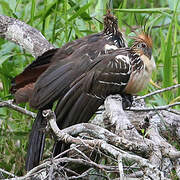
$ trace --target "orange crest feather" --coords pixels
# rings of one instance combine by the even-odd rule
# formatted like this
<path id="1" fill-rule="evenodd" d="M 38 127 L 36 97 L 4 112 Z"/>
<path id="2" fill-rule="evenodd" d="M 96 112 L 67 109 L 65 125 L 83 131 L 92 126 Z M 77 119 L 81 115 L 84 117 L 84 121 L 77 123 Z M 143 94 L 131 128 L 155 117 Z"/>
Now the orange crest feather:
<path id="1" fill-rule="evenodd" d="M 142 34 L 139 34 L 136 40 L 138 41 L 142 41 L 146 43 L 149 48 L 152 48 L 153 44 L 152 39 L 149 35 L 145 33 L 140 33 Z"/>

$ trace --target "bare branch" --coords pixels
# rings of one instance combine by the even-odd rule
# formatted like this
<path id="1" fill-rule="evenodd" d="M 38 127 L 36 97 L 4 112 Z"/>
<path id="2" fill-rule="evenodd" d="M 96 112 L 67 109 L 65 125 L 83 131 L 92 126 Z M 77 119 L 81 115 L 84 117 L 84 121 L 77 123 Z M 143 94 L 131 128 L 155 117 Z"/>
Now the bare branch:
<path id="1" fill-rule="evenodd" d="M 49 115 L 47 117 L 49 120 L 50 125 L 53 131 L 58 138 L 58 139 L 69 143 L 82 144 L 87 144 L 90 146 L 94 146 L 94 147 L 98 145 L 98 147 L 102 149 L 103 151 L 107 152 L 112 155 L 117 159 L 120 156 L 125 159 L 137 161 L 140 165 L 140 166 L 148 168 L 147 172 L 145 169 L 145 171 L 146 175 L 155 178 L 159 177 L 157 178 L 163 177 L 163 173 L 162 173 L 152 165 L 149 162 L 149 161 L 141 157 L 134 155 L 130 154 L 119 149 L 109 144 L 104 141 L 100 140 L 83 140 L 78 138 L 74 138 L 71 136 L 67 134 L 62 132 L 58 127 L 56 123 L 56 119 L 54 113 L 49 111 Z M 83 142 L 85 143 L 82 143 Z"/>
<path id="2" fill-rule="evenodd" d="M 145 99 L 146 98 L 154 95 L 157 94 L 164 93 L 162 92 L 173 90 L 171 89 L 179 88 L 180 86 L 180 84 L 178 84 L 165 88 L 161 89 L 148 94 L 146 94 L 146 95 L 135 98 L 135 100 Z"/>
<path id="3" fill-rule="evenodd" d="M 123 169 L 122 158 L 121 153 L 118 157 L 118 164 L 120 177 L 120 180 L 124 180 L 124 173 Z"/>
<path id="4" fill-rule="evenodd" d="M 1 15 L 0 16 L 0 36 L 21 46 L 31 54 L 35 57 L 37 57 L 41 55 L 45 52 L 50 49 L 53 49 L 54 47 L 53 45 L 49 43 L 39 31 L 35 29 L 23 22 L 13 18 L 7 16 Z"/>
<path id="5" fill-rule="evenodd" d="M 4 170 L 0 168 L 0 172 L 9 176 L 11 176 L 17 178 L 17 176 L 15 176 L 15 175 Z"/>
<path id="6" fill-rule="evenodd" d="M 34 113 L 23 108 L 14 104 L 13 105 L 13 100 L 9 100 L 7 101 L 0 101 L 0 108 L 3 107 L 7 107 L 17 111 L 24 114 L 29 116 L 33 118 L 37 117 L 36 116 L 36 113 Z"/>
<path id="7" fill-rule="evenodd" d="M 94 137 L 95 138 L 99 139 L 103 139 L 106 142 L 126 150 L 132 150 L 132 148 L 135 152 L 144 154 L 145 153 L 149 154 L 149 153 L 153 150 L 148 147 L 151 146 L 152 146 L 153 142 L 152 142 L 147 139 L 142 140 L 142 143 L 140 140 L 139 142 L 128 140 L 113 133 L 109 131 L 108 130 L 93 124 L 87 123 L 81 123 L 67 128 L 62 130 L 61 133 L 64 133 L 69 134 L 75 136 L 79 135 L 81 133 L 87 133 Z"/>
<path id="8" fill-rule="evenodd" d="M 180 105 L 180 102 L 178 102 L 171 104 L 167 105 L 154 107 L 150 108 L 133 108 L 135 107 L 128 109 L 125 110 L 134 111 L 148 111 L 146 112 L 151 111 L 155 111 L 159 110 L 157 111 L 162 110 L 167 110 L 172 107 Z"/>
<path id="9" fill-rule="evenodd" d="M 109 119 L 109 123 L 115 126 L 115 130 L 117 134 L 121 133 L 124 130 L 132 129 L 133 128 L 132 125 L 128 119 L 127 116 L 122 107 L 122 97 L 119 95 L 111 95 L 107 97 L 104 104 L 105 106 L 105 111 L 106 109 L 104 116 Z"/>

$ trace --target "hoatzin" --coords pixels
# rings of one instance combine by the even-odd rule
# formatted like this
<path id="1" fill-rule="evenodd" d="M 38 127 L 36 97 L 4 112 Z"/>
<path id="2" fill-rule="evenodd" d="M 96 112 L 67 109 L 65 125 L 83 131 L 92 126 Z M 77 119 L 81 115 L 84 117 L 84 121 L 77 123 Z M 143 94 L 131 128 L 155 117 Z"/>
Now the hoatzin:
<path id="1" fill-rule="evenodd" d="M 58 102 L 55 111 L 58 127 L 62 129 L 75 124 L 88 121 L 103 102 L 108 95 L 113 94 L 135 94 L 143 89 L 149 81 L 152 71 L 155 67 L 154 60 L 151 58 L 152 54 L 152 41 L 150 37 L 147 33 L 143 32 L 134 37 L 134 44 L 129 49 L 121 32 L 118 30 L 117 19 L 108 12 L 104 19 L 104 31 L 96 34 L 93 34 L 66 44 L 62 48 L 50 50 L 39 57 L 20 74 L 13 79 L 11 91 L 14 95 L 17 103 L 25 102 L 29 101 L 31 106 L 39 110 L 33 125 L 31 133 L 29 138 L 29 142 L 26 165 L 26 169 L 29 170 L 38 165 L 41 159 L 44 147 L 45 135 L 42 130 L 43 124 L 43 120 L 42 111 L 46 109 L 52 108 L 53 104 L 57 99 Z M 66 145 L 61 142 L 56 142 L 54 148 L 54 156 L 67 149 Z"/>

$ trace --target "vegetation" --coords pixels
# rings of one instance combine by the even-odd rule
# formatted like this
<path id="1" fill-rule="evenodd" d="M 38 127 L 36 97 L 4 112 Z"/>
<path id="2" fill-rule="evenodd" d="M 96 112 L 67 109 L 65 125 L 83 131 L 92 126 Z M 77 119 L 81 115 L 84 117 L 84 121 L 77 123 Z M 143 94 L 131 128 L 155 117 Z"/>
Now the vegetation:
<path id="1" fill-rule="evenodd" d="M 167 87 L 180 82 L 180 1 L 178 0 L 148 0 L 130 1 L 125 0 L 123 1 L 114 1 L 113 7 L 114 9 L 114 14 L 119 18 L 119 26 L 124 30 L 126 35 L 131 35 L 130 29 L 123 23 L 125 22 L 131 26 L 140 26 L 145 23 L 145 20 L 148 16 L 147 27 L 152 28 L 152 37 L 154 42 L 153 49 L 153 53 L 157 66 L 157 70 L 153 75 L 153 82 L 140 95 L 153 91 L 159 88 Z M 65 43 L 92 33 L 101 31 L 103 27 L 99 21 L 102 21 L 103 16 L 106 12 L 106 8 L 109 1 L 107 0 L 100 0 L 96 1 L 90 0 L 30 0 L 16 0 L 12 1 L 6 0 L 2 0 L 0 3 L 0 14 L 16 18 L 23 21 L 37 29 L 52 43 L 57 47 L 61 47 Z M 27 148 L 27 138 L 32 125 L 33 120 L 22 114 L 7 108 L 0 108 L 0 167 L 17 175 L 21 175 L 25 173 L 24 165 L 25 163 L 25 156 Z M 0 92 L 0 96 L 1 100 L 7 100 L 13 98 L 9 92 L 11 80 L 12 78 L 23 70 L 25 66 L 32 62 L 34 58 L 18 46 L 1 38 L 0 41 L 0 80 L 3 87 Z M 179 90 L 175 90 L 172 92 L 167 92 L 160 95 L 156 95 L 148 99 L 146 103 L 150 106 L 155 105 L 163 105 L 178 101 L 180 100 L 180 87 Z M 31 110 L 27 104 L 22 104 L 21 106 Z M 50 154 L 50 150 L 45 153 Z M 180 109 L 180 107 L 175 108 Z"/>

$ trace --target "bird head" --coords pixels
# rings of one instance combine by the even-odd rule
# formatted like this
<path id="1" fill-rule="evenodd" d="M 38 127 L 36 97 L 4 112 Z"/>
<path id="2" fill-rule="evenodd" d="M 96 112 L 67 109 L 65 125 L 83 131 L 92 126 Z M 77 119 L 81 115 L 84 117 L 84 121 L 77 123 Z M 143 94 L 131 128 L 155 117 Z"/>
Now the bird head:
<path id="1" fill-rule="evenodd" d="M 133 37 L 134 41 L 134 42 L 130 49 L 136 54 L 140 56 L 145 66 L 146 71 L 148 71 L 151 75 L 152 71 L 156 68 L 156 66 L 153 55 L 152 54 L 152 49 L 153 43 L 151 38 L 149 34 L 144 32 L 140 32 L 142 33 L 136 35 L 136 36 Z"/>
<path id="2" fill-rule="evenodd" d="M 141 56 L 141 55 L 145 55 L 146 56 L 150 59 L 151 59 L 152 53 L 152 48 L 153 44 L 152 39 L 149 34 L 145 33 L 146 32 L 142 32 L 139 34 L 135 34 L 137 35 L 132 37 L 134 40 L 134 42 L 131 48 L 134 52 Z"/>

